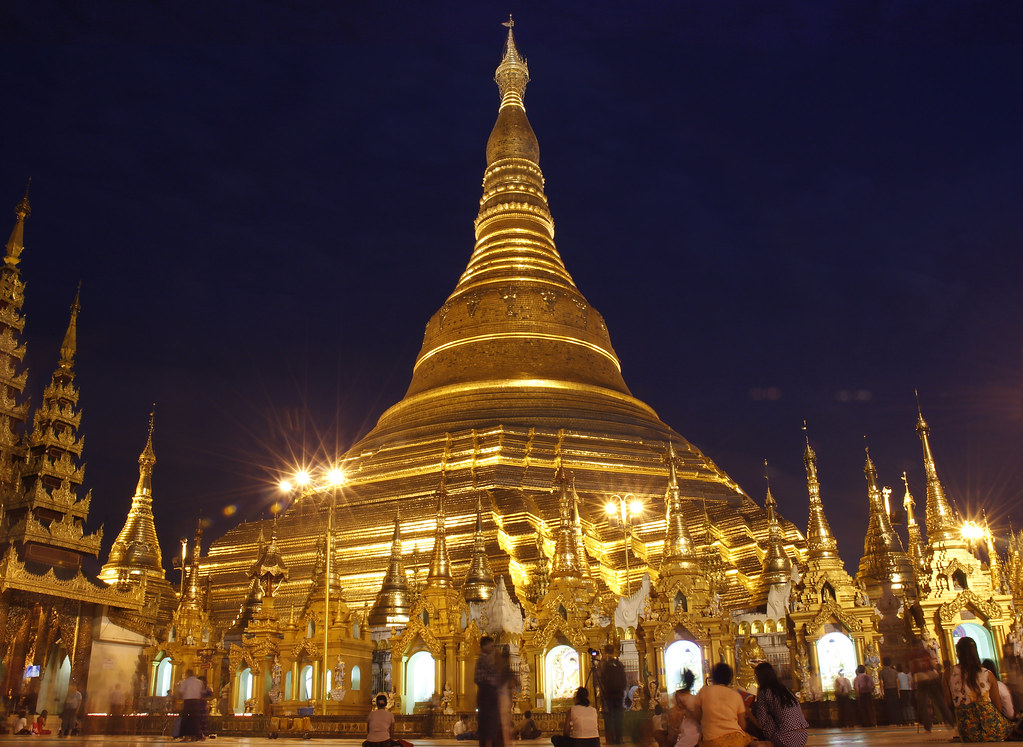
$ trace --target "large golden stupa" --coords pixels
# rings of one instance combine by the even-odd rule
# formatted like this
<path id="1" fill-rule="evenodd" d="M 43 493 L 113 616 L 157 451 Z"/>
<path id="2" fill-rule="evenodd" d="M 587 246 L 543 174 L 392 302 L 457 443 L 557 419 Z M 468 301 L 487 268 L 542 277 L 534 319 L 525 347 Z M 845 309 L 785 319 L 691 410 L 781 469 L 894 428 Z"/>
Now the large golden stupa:
<path id="1" fill-rule="evenodd" d="M 479 499 L 486 550 L 494 574 L 507 574 L 518 593 L 528 593 L 542 553 L 552 557 L 559 520 L 559 494 L 552 489 L 559 466 L 575 480 L 587 564 L 598 584 L 620 594 L 648 571 L 655 579 L 665 543 L 665 495 L 669 480 L 668 451 L 673 446 L 682 515 L 700 555 L 724 569 L 723 602 L 734 610 L 752 606 L 757 593 L 769 531 L 767 513 L 703 453 L 659 418 L 653 408 L 630 394 L 603 318 L 578 289 L 554 244 L 554 223 L 545 194 L 537 139 L 527 118 L 523 97 L 530 73 L 509 28 L 504 54 L 495 77 L 501 95 L 497 119 L 487 142 L 483 190 L 475 226 L 475 244 L 465 270 L 450 296 L 429 321 L 406 395 L 381 415 L 376 427 L 338 459 L 347 478 L 341 487 L 305 490 L 277 520 L 277 546 L 291 573 L 276 592 L 276 609 L 283 615 L 290 604 L 301 608 L 308 594 L 330 505 L 334 505 L 334 560 L 348 606 L 369 609 L 388 571 L 398 513 L 404 566 L 412 584 L 426 578 L 437 531 L 437 489 L 446 480 L 446 538 L 453 578 L 460 585 L 470 567 Z M 217 625 L 227 626 L 252 599 L 250 570 L 271 527 L 268 520 L 242 523 L 215 542 L 202 562 L 202 574 L 210 576 L 210 610 Z M 609 519 L 605 506 L 610 496 L 630 494 L 643 503 L 643 512 L 633 520 L 628 572 L 623 528 Z M 803 537 L 791 523 L 781 520 L 782 540 L 790 557 L 805 555 Z"/>

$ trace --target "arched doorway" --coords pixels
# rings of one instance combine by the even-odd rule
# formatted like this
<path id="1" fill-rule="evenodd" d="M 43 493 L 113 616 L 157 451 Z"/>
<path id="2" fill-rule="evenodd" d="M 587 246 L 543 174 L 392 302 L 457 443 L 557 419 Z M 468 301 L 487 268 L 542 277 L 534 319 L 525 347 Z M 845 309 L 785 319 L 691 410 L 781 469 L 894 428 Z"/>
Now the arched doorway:
<path id="1" fill-rule="evenodd" d="M 817 656 L 822 687 L 825 693 L 834 692 L 834 682 L 840 672 L 851 679 L 854 675 L 858 663 L 854 643 L 848 636 L 840 632 L 833 631 L 820 638 L 816 644 Z"/>
<path id="2" fill-rule="evenodd" d="M 435 691 L 435 674 L 436 666 L 432 655 L 427 651 L 419 651 L 410 657 L 405 668 L 406 680 L 405 695 L 402 700 L 403 712 L 407 714 L 413 713 L 415 704 L 430 701 Z"/>
<path id="3" fill-rule="evenodd" d="M 545 657 L 545 683 L 548 706 L 548 712 L 551 712 L 554 700 L 573 699 L 576 690 L 581 684 L 581 672 L 578 652 L 569 645 L 559 645 L 552 648 Z"/>
<path id="4" fill-rule="evenodd" d="M 668 646 L 664 654 L 666 683 L 669 696 L 669 705 L 672 701 L 671 694 L 681 687 L 683 670 L 687 669 L 691 670 L 695 676 L 694 693 L 698 692 L 704 682 L 703 659 L 701 647 L 692 641 L 679 640 Z"/>
<path id="5" fill-rule="evenodd" d="M 159 662 L 154 679 L 154 696 L 161 697 L 165 697 L 169 695 L 172 683 L 172 674 L 173 667 L 171 659 L 165 655 Z"/>
<path id="6" fill-rule="evenodd" d="M 235 713 L 241 714 L 246 712 L 245 702 L 252 698 L 253 690 L 253 679 L 251 671 L 248 667 L 238 671 L 238 681 L 237 694 L 235 706 Z"/>
<path id="7" fill-rule="evenodd" d="M 313 669 L 312 665 L 304 665 L 300 671 L 299 676 L 299 694 L 297 699 L 303 701 L 308 701 L 313 699 Z"/>
<path id="8" fill-rule="evenodd" d="M 63 646 L 55 646 L 47 660 L 42 674 L 37 702 L 37 709 L 48 709 L 50 713 L 59 713 L 62 709 L 62 705 L 67 693 L 68 685 L 70 681 L 71 661 Z"/>
<path id="9" fill-rule="evenodd" d="M 979 657 L 982 661 L 985 659 L 991 659 L 995 661 L 997 666 L 999 658 L 995 651 L 995 648 L 991 633 L 985 626 L 977 623 L 962 623 L 955 628 L 952 634 L 953 642 L 957 643 L 961 638 L 966 637 L 972 638 L 976 643 Z"/>

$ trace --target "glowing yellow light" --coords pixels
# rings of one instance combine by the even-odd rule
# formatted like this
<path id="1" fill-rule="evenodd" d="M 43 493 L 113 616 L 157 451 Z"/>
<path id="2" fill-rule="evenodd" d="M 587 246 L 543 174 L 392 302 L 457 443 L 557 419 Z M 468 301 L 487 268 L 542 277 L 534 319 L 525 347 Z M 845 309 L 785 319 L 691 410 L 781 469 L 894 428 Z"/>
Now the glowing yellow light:
<path id="1" fill-rule="evenodd" d="M 280 491 L 286 493 L 291 492 L 293 487 L 291 483 L 287 480 L 281 480 L 279 483 L 279 487 Z"/>
<path id="2" fill-rule="evenodd" d="M 307 470 L 300 470 L 295 476 L 295 482 L 301 487 L 307 486 L 310 482 L 310 476 Z"/>
<path id="3" fill-rule="evenodd" d="M 617 507 L 615 503 L 610 502 L 605 505 L 606 514 L 610 515 L 614 515 L 617 511 Z"/>
<path id="4" fill-rule="evenodd" d="M 327 472 L 327 480 L 330 485 L 335 487 L 341 485 L 345 480 L 345 476 L 343 470 L 339 468 L 333 468 Z"/>
<path id="5" fill-rule="evenodd" d="M 223 508 L 223 516 L 228 517 L 233 516 L 237 511 L 237 506 L 231 504 Z"/>
<path id="6" fill-rule="evenodd" d="M 961 528 L 961 533 L 964 538 L 970 541 L 978 540 L 985 536 L 985 531 L 980 525 L 973 521 L 965 521 Z"/>
<path id="7" fill-rule="evenodd" d="M 642 513 L 644 507 L 641 501 L 635 499 L 630 505 L 629 509 L 633 516 Z"/>

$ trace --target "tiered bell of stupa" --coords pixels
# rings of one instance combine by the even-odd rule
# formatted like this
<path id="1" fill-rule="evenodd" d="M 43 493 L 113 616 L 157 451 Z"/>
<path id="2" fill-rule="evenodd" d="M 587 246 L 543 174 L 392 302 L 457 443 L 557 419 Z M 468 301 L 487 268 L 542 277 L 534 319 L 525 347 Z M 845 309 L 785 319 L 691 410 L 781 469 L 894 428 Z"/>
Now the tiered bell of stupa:
<path id="1" fill-rule="evenodd" d="M 884 503 L 881 489 L 878 484 L 876 468 L 867 449 L 864 473 L 867 484 L 869 507 L 869 521 L 864 543 L 864 552 L 860 562 L 857 581 L 866 583 L 871 600 L 880 598 L 886 585 L 890 583 L 895 591 L 915 594 L 915 577 L 913 563 L 903 547 L 901 539 L 894 529 Z"/>

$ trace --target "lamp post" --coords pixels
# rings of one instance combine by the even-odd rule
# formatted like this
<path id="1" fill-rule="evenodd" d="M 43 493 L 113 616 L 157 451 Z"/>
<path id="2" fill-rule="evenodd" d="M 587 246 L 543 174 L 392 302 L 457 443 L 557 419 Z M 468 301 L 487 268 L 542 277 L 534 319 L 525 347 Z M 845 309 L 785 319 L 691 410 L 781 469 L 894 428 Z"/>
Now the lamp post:
<path id="1" fill-rule="evenodd" d="M 607 515 L 620 519 L 625 536 L 626 597 L 630 595 L 631 591 L 629 561 L 629 552 L 631 541 L 631 519 L 641 513 L 643 509 L 643 503 L 630 493 L 622 495 L 616 494 L 612 495 L 605 507 Z"/>
<path id="2" fill-rule="evenodd" d="M 324 572 L 325 594 L 325 604 L 323 626 L 323 645 L 322 684 L 323 714 L 327 714 L 327 703 L 331 682 L 331 672 L 328 658 L 330 618 L 330 591 L 332 567 L 333 541 L 333 521 L 336 508 L 337 491 L 345 480 L 344 471 L 339 467 L 335 466 L 326 471 L 324 484 L 313 485 L 310 473 L 305 470 L 299 471 L 294 478 L 295 483 L 302 491 L 303 495 L 320 492 L 329 491 L 330 500 L 327 519 L 327 529 L 325 539 L 325 563 Z M 290 481 L 282 480 L 279 485 L 282 491 L 289 492 L 293 489 Z"/>

